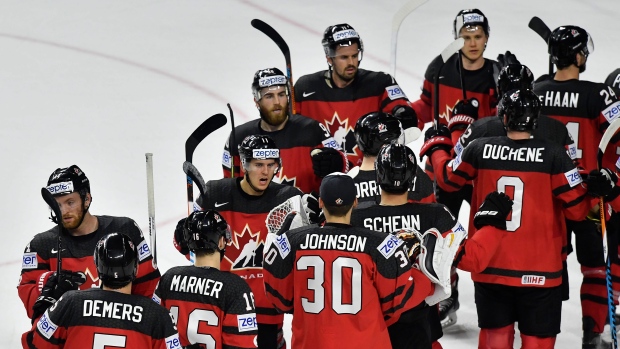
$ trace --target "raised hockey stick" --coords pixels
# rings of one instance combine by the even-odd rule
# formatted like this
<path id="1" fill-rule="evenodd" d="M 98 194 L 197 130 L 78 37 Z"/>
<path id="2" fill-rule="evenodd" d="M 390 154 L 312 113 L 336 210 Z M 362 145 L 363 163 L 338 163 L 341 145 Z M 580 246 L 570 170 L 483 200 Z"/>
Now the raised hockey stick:
<path id="1" fill-rule="evenodd" d="M 205 195 L 206 191 L 206 184 L 202 176 L 199 171 L 191 162 L 185 161 L 183 164 L 183 170 L 186 175 L 190 178 L 191 178 L 193 182 L 197 183 L 199 191 L 200 191 L 201 195 Z"/>
<path id="2" fill-rule="evenodd" d="M 608 314 L 609 318 L 611 338 L 614 349 L 618 349 L 618 344 L 616 331 L 615 314 L 615 304 L 613 298 L 612 280 L 611 271 L 611 265 L 609 256 L 606 227 L 604 198 L 600 196 L 599 205 L 600 217 L 604 256 L 606 263 L 606 281 L 608 300 Z M 601 139 L 597 155 L 597 165 L 599 170 L 602 169 L 602 162 L 605 151 L 610 141 L 620 128 L 620 119 L 615 119 L 606 130 Z"/>
<path id="3" fill-rule="evenodd" d="M 528 27 L 538 34 L 547 44 L 549 39 L 551 35 L 551 31 L 549 27 L 538 17 L 534 15 L 528 24 Z M 549 55 L 549 75 L 553 75 L 553 64 Z"/>
<path id="4" fill-rule="evenodd" d="M 154 192 L 153 169 L 153 153 L 146 153 L 146 165 L 147 187 L 148 209 L 148 227 L 150 240 L 150 244 L 152 255 L 152 262 L 153 268 L 157 269 L 157 259 L 156 236 L 155 215 Z"/>
<path id="5" fill-rule="evenodd" d="M 392 77 L 395 77 L 396 69 L 397 46 L 397 42 L 399 30 L 402 23 L 407 16 L 416 9 L 423 4 L 429 0 L 411 0 L 401 7 L 396 13 L 393 18 L 392 22 L 391 43 L 390 66 L 390 70 Z"/>
<path id="6" fill-rule="evenodd" d="M 262 32 L 275 42 L 282 52 L 284 56 L 286 65 L 287 73 L 287 77 L 289 81 L 290 100 L 289 107 L 289 111 L 291 115 L 296 114 L 295 101 L 295 96 L 292 72 L 292 67 L 290 54 L 290 50 L 287 44 L 280 34 L 273 28 L 268 24 L 258 19 L 254 19 L 250 22 L 252 26 Z"/>
<path id="7" fill-rule="evenodd" d="M 64 230 L 62 223 L 62 216 L 60 208 L 57 202 L 53 196 L 46 187 L 41 188 L 41 194 L 44 200 L 51 209 L 56 218 L 56 222 L 58 226 L 57 251 L 57 272 L 60 273 L 62 269 L 61 248 L 62 247 L 61 236 Z"/>
<path id="8" fill-rule="evenodd" d="M 433 95 L 434 99 L 434 110 L 435 128 L 437 129 L 439 125 L 439 80 L 442 68 L 448 59 L 455 53 L 463 47 L 464 43 L 464 38 L 458 38 L 448 45 L 440 54 L 442 61 L 434 78 L 434 91 Z"/>
<path id="9" fill-rule="evenodd" d="M 185 161 L 192 162 L 194 152 L 199 143 L 210 134 L 225 125 L 227 121 L 225 116 L 222 114 L 215 114 L 203 122 L 190 136 L 186 141 L 185 146 Z M 188 176 L 186 176 L 187 182 L 188 214 L 192 212 L 194 204 L 193 193 L 193 180 Z"/>
<path id="10" fill-rule="evenodd" d="M 232 131 L 231 134 L 229 142 L 229 151 L 231 159 L 231 178 L 235 178 L 234 165 L 234 158 L 233 154 L 232 149 L 237 146 L 236 140 L 235 137 L 235 131 L 234 114 L 232 109 L 230 103 L 227 103 L 227 108 L 228 106 L 229 111 L 231 126 Z"/>

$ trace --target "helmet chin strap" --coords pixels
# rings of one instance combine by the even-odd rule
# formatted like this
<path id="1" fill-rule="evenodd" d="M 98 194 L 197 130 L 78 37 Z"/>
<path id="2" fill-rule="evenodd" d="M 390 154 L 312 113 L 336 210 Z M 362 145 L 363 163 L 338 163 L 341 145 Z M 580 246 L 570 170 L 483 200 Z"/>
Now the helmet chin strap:
<path id="1" fill-rule="evenodd" d="M 252 183 L 249 177 L 247 171 L 245 174 L 245 178 L 250 187 L 255 191 L 261 193 L 265 191 L 263 190 L 261 190 L 255 187 Z"/>

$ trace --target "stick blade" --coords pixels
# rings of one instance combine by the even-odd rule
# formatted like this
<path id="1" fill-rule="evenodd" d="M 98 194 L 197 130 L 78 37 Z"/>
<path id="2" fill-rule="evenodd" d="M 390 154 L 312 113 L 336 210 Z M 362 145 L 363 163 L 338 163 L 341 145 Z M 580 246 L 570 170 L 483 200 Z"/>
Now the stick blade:
<path id="1" fill-rule="evenodd" d="M 402 23 L 407 16 L 416 9 L 420 6 L 429 0 L 411 0 L 401 7 L 396 13 L 393 18 L 392 23 L 391 50 L 391 66 L 390 71 L 392 76 L 395 77 L 396 69 L 396 55 L 397 41 L 399 29 Z"/>
<path id="2" fill-rule="evenodd" d="M 441 56 L 444 63 L 455 53 L 461 49 L 464 45 L 464 39 L 462 38 L 458 38 L 451 43 L 441 52 Z"/>
<path id="3" fill-rule="evenodd" d="M 210 134 L 218 129 L 222 127 L 227 124 L 227 117 L 223 114 L 220 113 L 213 115 L 207 119 L 195 130 L 186 141 L 185 146 L 186 161 L 192 161 L 194 151 L 200 142 Z"/>
<path id="4" fill-rule="evenodd" d="M 546 42 L 548 42 L 548 40 L 551 35 L 551 30 L 539 17 L 535 16 L 528 22 L 528 27 L 538 34 Z"/>
<path id="5" fill-rule="evenodd" d="M 185 161 L 183 164 L 183 170 L 186 175 L 194 182 L 198 184 L 198 188 L 202 196 L 205 196 L 206 184 L 202 176 L 199 171 L 191 162 Z"/>
<path id="6" fill-rule="evenodd" d="M 278 46 L 286 58 L 289 58 L 290 61 L 290 51 L 288 45 L 282 37 L 275 29 L 265 22 L 259 19 L 254 19 L 251 21 L 251 25 L 258 30 L 262 32 L 274 41 Z"/>

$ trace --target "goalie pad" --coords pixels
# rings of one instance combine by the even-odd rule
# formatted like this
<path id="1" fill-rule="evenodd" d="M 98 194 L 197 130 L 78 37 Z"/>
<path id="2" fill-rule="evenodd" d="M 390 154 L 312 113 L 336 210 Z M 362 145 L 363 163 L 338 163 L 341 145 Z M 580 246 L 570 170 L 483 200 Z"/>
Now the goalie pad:
<path id="1" fill-rule="evenodd" d="M 288 199 L 281 204 L 275 207 L 269 212 L 265 221 L 268 232 L 265 242 L 265 246 L 263 251 L 268 252 L 270 246 L 276 238 L 276 236 L 280 231 L 284 232 L 290 230 L 309 225 L 311 224 L 306 213 L 301 196 L 299 194 Z"/>
<path id="2" fill-rule="evenodd" d="M 457 252 L 466 237 L 466 232 L 458 223 L 452 231 L 444 236 L 436 229 L 432 228 L 426 231 L 422 236 L 422 244 L 418 260 L 418 265 L 420 269 L 435 285 L 435 293 L 427 298 L 426 301 L 430 306 L 449 297 L 451 293 L 451 287 L 450 270 Z"/>

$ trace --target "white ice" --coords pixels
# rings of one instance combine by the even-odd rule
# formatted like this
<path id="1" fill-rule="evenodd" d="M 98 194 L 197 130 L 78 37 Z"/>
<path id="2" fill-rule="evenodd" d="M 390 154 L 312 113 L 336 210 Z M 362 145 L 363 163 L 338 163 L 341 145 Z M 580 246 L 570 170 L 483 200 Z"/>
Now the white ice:
<path id="1" fill-rule="evenodd" d="M 49 211 L 38 193 L 54 169 L 78 163 L 92 181 L 93 213 L 128 216 L 147 227 L 145 152 L 154 154 L 159 261 L 162 271 L 186 261 L 170 244 L 175 222 L 186 213 L 185 177 L 182 171 L 185 138 L 207 117 L 218 112 L 227 114 L 226 102 L 230 102 L 235 110 L 237 125 L 258 117 L 249 87 L 255 70 L 273 66 L 285 69 L 279 49 L 264 35 L 250 26 L 252 18 L 262 19 L 279 31 L 292 49 L 293 78 L 327 67 L 321 45 L 322 31 L 329 25 L 346 22 L 354 26 L 363 38 L 366 51 L 361 67 L 388 72 L 392 17 L 406 0 L 257 1 L 243 0 L 76 1 L 6 0 L 0 2 L 0 132 L 2 200 L 0 215 L 3 226 L 0 266 L 0 292 L 4 309 L 0 314 L 0 338 L 3 348 L 18 348 L 21 334 L 31 326 L 16 291 L 20 270 L 19 259 L 26 244 L 35 234 L 50 228 Z M 465 6 L 481 8 L 490 20 L 491 34 L 486 56 L 492 58 L 509 49 L 538 76 L 547 70 L 546 43 L 526 26 L 532 16 L 540 16 L 551 28 L 572 23 L 588 29 L 597 45 L 583 78 L 600 82 L 618 65 L 617 2 L 612 0 L 590 1 L 482 1 L 431 0 L 407 17 L 401 28 L 398 44 L 398 81 L 411 100 L 417 100 L 426 65 L 451 41 L 454 15 Z M 460 321 L 440 340 L 445 348 L 476 348 L 478 331 L 471 283 L 467 274 L 462 272 Z M 571 300 L 564 303 L 561 332 L 557 348 L 579 348 L 581 337 L 581 318 L 578 289 L 581 277 L 575 259 L 571 256 Z M 193 161 L 207 180 L 221 177 L 220 156 L 229 126 L 214 133 L 198 148 Z"/>

